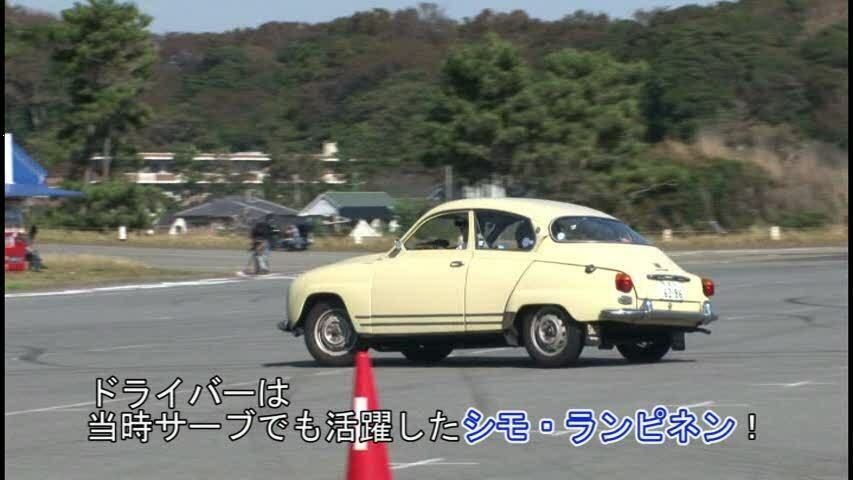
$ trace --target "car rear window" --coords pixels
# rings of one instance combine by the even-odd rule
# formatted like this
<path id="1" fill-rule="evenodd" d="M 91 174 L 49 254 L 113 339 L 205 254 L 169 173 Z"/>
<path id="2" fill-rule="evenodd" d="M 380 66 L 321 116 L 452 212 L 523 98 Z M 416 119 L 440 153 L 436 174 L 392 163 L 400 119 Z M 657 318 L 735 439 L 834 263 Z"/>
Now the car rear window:
<path id="1" fill-rule="evenodd" d="M 650 245 L 649 241 L 625 224 L 616 220 L 598 217 L 572 216 L 558 218 L 551 225 L 551 235 L 554 241 L 562 243 L 573 242 L 612 242 L 645 245 Z"/>

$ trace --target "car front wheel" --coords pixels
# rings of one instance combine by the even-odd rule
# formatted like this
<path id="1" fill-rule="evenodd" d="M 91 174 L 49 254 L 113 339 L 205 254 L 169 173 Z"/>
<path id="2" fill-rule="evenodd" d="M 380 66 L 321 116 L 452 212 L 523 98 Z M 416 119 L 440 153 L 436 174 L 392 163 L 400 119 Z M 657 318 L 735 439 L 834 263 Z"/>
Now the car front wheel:
<path id="1" fill-rule="evenodd" d="M 584 345 L 583 332 L 579 326 L 560 308 L 548 306 L 541 308 L 526 317 L 524 321 L 524 341 L 526 349 L 536 364 L 542 367 L 551 368 L 568 366 L 576 361 Z"/>
<path id="2" fill-rule="evenodd" d="M 650 363 L 658 361 L 662 359 L 670 349 L 672 343 L 668 340 L 661 339 L 649 341 L 642 341 L 634 343 L 624 344 L 617 345 L 617 348 L 624 358 L 633 363 Z"/>
<path id="3" fill-rule="evenodd" d="M 357 334 L 354 330 L 345 308 L 340 304 L 322 302 L 315 305 L 310 311 L 306 319 L 305 328 L 305 342 L 311 356 L 321 364 L 329 366 L 352 366 L 357 342 Z"/>
<path id="4" fill-rule="evenodd" d="M 402 350 L 402 354 L 409 360 L 415 363 L 422 364 L 436 363 L 439 362 L 448 356 L 452 352 L 453 347 L 449 345 L 416 345 Z"/>

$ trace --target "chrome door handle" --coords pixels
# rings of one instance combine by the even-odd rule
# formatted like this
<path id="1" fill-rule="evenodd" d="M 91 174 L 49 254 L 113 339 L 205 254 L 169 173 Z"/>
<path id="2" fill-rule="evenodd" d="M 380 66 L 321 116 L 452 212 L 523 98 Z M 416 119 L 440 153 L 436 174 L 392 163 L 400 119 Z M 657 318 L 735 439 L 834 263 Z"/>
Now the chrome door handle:
<path id="1" fill-rule="evenodd" d="M 465 264 L 461 261 L 453 261 L 450 263 L 450 267 L 454 267 L 454 268 L 463 266 Z"/>

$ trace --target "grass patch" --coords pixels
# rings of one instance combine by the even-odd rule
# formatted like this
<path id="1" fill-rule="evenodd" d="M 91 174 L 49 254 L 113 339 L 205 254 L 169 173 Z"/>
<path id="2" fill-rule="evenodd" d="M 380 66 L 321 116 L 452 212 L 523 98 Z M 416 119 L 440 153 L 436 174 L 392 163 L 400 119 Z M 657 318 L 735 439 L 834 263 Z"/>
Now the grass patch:
<path id="1" fill-rule="evenodd" d="M 782 229 L 781 240 L 771 241 L 767 227 L 720 235 L 701 233 L 675 233 L 671 242 L 663 242 L 660 233 L 647 234 L 648 238 L 658 246 L 666 250 L 755 248 L 773 248 L 803 246 L 838 246 L 847 244 L 848 236 L 847 224 L 813 229 Z M 126 241 L 118 240 L 116 232 L 101 232 L 45 229 L 39 231 L 39 243 L 100 245 L 171 248 L 248 250 L 249 239 L 244 235 L 228 234 L 215 234 L 207 232 L 194 232 L 182 235 L 129 233 Z M 324 236 L 315 238 L 310 250 L 325 251 L 382 252 L 392 249 L 394 237 L 390 236 L 373 239 L 364 239 L 363 244 L 355 244 L 349 236 Z"/>
<path id="2" fill-rule="evenodd" d="M 846 246 L 848 242 L 848 229 L 846 225 L 839 225 L 830 227 L 814 229 L 792 230 L 782 228 L 780 240 L 771 240 L 768 228 L 757 228 L 742 232 L 732 233 L 724 235 L 698 234 L 674 234 L 672 240 L 668 242 L 663 241 L 659 235 L 655 237 L 649 237 L 658 247 L 669 251 L 703 249 L 779 248 L 796 247 Z"/>
<path id="3" fill-rule="evenodd" d="M 4 287 L 6 292 L 37 290 L 45 290 L 70 286 L 80 287 L 141 281 L 149 281 L 174 280 L 210 276 L 203 272 L 156 268 L 134 260 L 124 258 L 86 255 L 46 254 L 42 256 L 44 265 L 48 268 L 38 272 L 6 272 L 4 276 Z"/>
<path id="4" fill-rule="evenodd" d="M 223 234 L 214 234 L 206 232 L 190 233 L 182 235 L 169 235 L 165 233 L 156 233 L 152 235 L 147 235 L 141 232 L 129 232 L 126 241 L 119 240 L 116 231 L 107 232 L 51 229 L 40 229 L 38 235 L 38 243 L 94 245 L 132 246 L 141 247 L 204 249 L 239 249 L 244 250 L 249 247 L 249 239 L 245 235 Z"/>
<path id="5" fill-rule="evenodd" d="M 140 232 L 128 233 L 126 242 L 119 240 L 116 232 L 83 231 L 51 229 L 39 229 L 38 243 L 93 245 L 128 246 L 141 247 L 203 249 L 224 249 L 247 250 L 250 242 L 247 235 L 227 234 L 218 234 L 206 232 L 193 232 L 181 235 L 169 235 L 165 233 L 156 233 L 150 236 Z M 393 245 L 394 237 L 385 237 L 374 239 L 364 239 L 363 244 L 355 244 L 350 236 L 324 236 L 314 238 L 314 242 L 310 249 L 320 251 L 347 251 L 380 252 L 389 250 Z"/>

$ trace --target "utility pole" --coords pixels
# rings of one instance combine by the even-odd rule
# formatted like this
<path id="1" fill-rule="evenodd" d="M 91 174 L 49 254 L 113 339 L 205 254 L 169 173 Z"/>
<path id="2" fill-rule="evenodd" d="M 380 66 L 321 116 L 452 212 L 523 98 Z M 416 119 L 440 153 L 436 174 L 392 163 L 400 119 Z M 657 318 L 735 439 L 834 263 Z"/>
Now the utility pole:
<path id="1" fill-rule="evenodd" d="M 445 200 L 449 201 L 453 199 L 453 167 L 447 164 L 444 169 L 444 174 L 445 178 L 444 185 Z"/>

